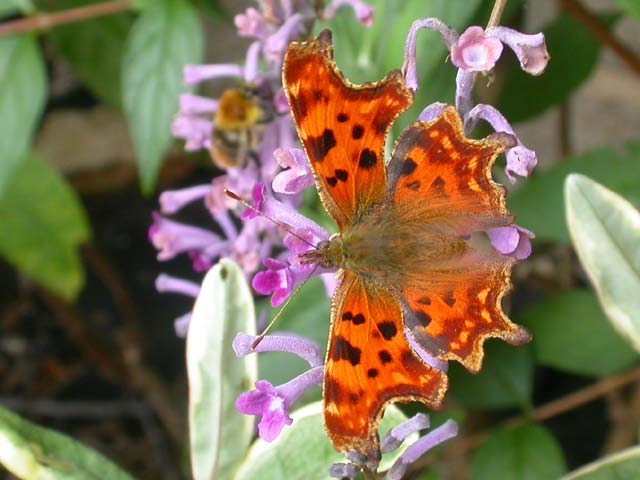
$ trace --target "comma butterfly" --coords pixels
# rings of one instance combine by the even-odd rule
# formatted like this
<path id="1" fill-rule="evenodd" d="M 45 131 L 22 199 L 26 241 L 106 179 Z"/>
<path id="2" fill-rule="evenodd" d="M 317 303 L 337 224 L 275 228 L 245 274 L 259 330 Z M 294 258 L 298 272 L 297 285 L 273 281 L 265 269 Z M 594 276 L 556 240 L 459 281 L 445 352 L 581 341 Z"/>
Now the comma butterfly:
<path id="1" fill-rule="evenodd" d="M 387 167 L 383 157 L 385 138 L 394 120 L 412 104 L 413 96 L 399 71 L 392 71 L 381 82 L 356 85 L 347 82 L 335 65 L 330 31 L 324 31 L 316 39 L 291 44 L 284 60 L 283 82 L 299 135 L 310 162 L 321 201 L 338 226 L 340 232 L 302 256 L 302 262 L 342 269 L 342 278 L 332 300 L 331 329 L 324 376 L 324 419 L 328 435 L 337 450 L 358 453 L 375 462 L 379 457 L 378 422 L 389 402 L 420 401 L 433 410 L 441 407 L 448 382 L 446 374 L 427 364 L 408 342 L 408 334 L 425 350 L 441 360 L 455 359 L 475 374 L 481 367 L 484 340 L 496 336 L 515 346 L 530 341 L 530 334 L 505 316 L 499 302 L 508 288 L 513 259 L 496 253 L 478 232 L 514 224 L 506 206 L 504 188 L 492 181 L 490 170 L 497 156 L 510 146 L 510 136 L 496 133 L 482 140 L 466 139 L 458 112 L 450 106 L 433 122 L 415 122 L 401 134 Z"/>

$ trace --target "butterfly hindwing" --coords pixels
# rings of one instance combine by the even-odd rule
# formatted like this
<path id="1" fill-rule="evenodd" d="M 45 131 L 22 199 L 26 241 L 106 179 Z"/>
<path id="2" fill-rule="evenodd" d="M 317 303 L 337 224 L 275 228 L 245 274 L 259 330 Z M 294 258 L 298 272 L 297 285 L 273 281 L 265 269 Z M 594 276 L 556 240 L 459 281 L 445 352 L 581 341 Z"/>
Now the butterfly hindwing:
<path id="1" fill-rule="evenodd" d="M 325 425 L 335 447 L 342 451 L 357 451 L 365 455 L 375 457 L 378 448 L 377 425 L 385 406 L 392 401 L 402 401 L 419 400 L 431 408 L 440 408 L 447 386 L 447 378 L 444 373 L 427 365 L 413 351 L 406 340 L 400 305 L 389 289 L 366 282 L 356 274 L 346 271 L 333 299 L 332 320 L 324 383 Z"/>
<path id="2" fill-rule="evenodd" d="M 399 71 L 392 72 L 381 82 L 354 85 L 345 80 L 333 61 L 333 51 L 330 32 L 326 30 L 316 38 L 302 43 L 292 43 L 287 51 L 283 68 L 283 82 L 297 129 L 311 164 L 321 199 L 328 212 L 336 221 L 341 230 L 355 221 L 368 207 L 382 198 L 385 192 L 386 176 L 383 155 L 386 135 L 396 117 L 408 108 L 413 98 L 412 92 L 406 87 Z"/>
<path id="3" fill-rule="evenodd" d="M 429 258 L 430 265 L 424 267 L 424 262 L 416 261 L 419 272 L 406 271 L 404 277 L 409 279 L 401 289 L 407 326 L 417 341 L 428 351 L 440 358 L 457 360 L 472 372 L 480 371 L 483 354 L 483 342 L 490 337 L 499 337 L 514 345 L 525 343 L 530 340 L 530 335 L 524 328 L 514 324 L 503 313 L 500 302 L 509 285 L 512 258 L 500 255 L 488 245 L 468 240 L 460 247 L 461 238 L 469 239 L 472 234 L 493 228 L 511 225 L 513 220 L 506 207 L 504 189 L 491 179 L 491 168 L 497 156 L 507 148 L 508 138 L 498 136 L 482 140 L 472 140 L 465 137 L 459 116 L 453 107 L 449 107 L 433 122 L 417 122 L 402 133 L 397 143 L 389 168 L 389 191 L 395 202 L 400 225 L 417 217 L 429 224 L 432 232 L 437 232 L 437 243 L 431 243 L 439 253 L 438 258 Z M 426 237 L 422 244 L 429 243 Z"/>

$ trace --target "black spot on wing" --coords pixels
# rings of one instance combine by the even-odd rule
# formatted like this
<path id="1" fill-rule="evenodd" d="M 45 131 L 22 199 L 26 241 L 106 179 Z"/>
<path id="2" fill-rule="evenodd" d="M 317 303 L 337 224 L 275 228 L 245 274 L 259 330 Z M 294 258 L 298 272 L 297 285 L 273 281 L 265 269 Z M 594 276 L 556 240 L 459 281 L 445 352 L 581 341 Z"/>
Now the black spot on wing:
<path id="1" fill-rule="evenodd" d="M 327 182 L 331 187 L 335 187 L 337 185 L 338 181 L 336 177 L 325 177 Z"/>
<path id="2" fill-rule="evenodd" d="M 323 133 L 316 137 L 308 137 L 308 143 L 310 152 L 312 159 L 319 162 L 323 161 L 326 156 L 331 149 L 336 146 L 337 142 L 334 133 L 331 129 L 325 129 Z"/>
<path id="3" fill-rule="evenodd" d="M 339 123 L 344 123 L 348 121 L 349 117 L 346 113 L 341 112 L 341 113 L 338 114 L 336 118 Z"/>
<path id="4" fill-rule="evenodd" d="M 427 314 L 421 310 L 414 310 L 413 313 L 420 324 L 424 327 L 428 326 L 431 322 L 431 317 Z"/>
<path id="5" fill-rule="evenodd" d="M 342 314 L 342 320 L 345 321 L 349 321 L 353 319 L 353 315 L 351 312 L 347 311 Z"/>
<path id="6" fill-rule="evenodd" d="M 364 134 L 364 127 L 361 125 L 357 124 L 353 126 L 352 131 L 352 138 L 357 140 L 358 139 L 362 138 Z"/>
<path id="7" fill-rule="evenodd" d="M 391 362 L 392 358 L 389 352 L 385 350 L 382 350 L 378 352 L 379 359 L 380 359 L 383 365 Z"/>
<path id="8" fill-rule="evenodd" d="M 365 148 L 361 153 L 359 159 L 359 166 L 365 169 L 373 168 L 377 162 L 377 157 L 376 153 L 369 149 Z"/>
<path id="9" fill-rule="evenodd" d="M 415 170 L 417 166 L 416 162 L 415 162 L 412 158 L 408 157 L 404 160 L 400 174 L 402 176 L 408 176 L 412 174 Z"/>
<path id="10" fill-rule="evenodd" d="M 369 369 L 368 368 L 367 375 L 370 378 L 375 378 L 377 377 L 379 373 L 377 369 L 373 368 Z"/>
<path id="11" fill-rule="evenodd" d="M 406 187 L 407 188 L 413 191 L 417 191 L 420 189 L 421 183 L 419 180 L 415 180 L 415 181 L 409 183 L 405 185 Z"/>
<path id="12" fill-rule="evenodd" d="M 365 323 L 365 318 L 363 314 L 361 312 L 353 317 L 353 324 L 355 325 L 359 325 Z"/>
<path id="13" fill-rule="evenodd" d="M 333 358 L 334 361 L 347 360 L 354 366 L 358 365 L 360 362 L 361 353 L 361 349 L 358 348 L 349 343 L 347 340 L 340 336 L 336 338 L 334 345 Z"/>
<path id="14" fill-rule="evenodd" d="M 394 322 L 387 321 L 385 322 L 381 322 L 377 324 L 378 329 L 382 335 L 386 340 L 390 340 L 396 336 L 397 332 L 397 328 Z"/>
<path id="15" fill-rule="evenodd" d="M 348 173 L 346 170 L 340 169 L 336 169 L 335 171 L 335 175 L 337 179 L 345 183 L 348 178 Z"/>

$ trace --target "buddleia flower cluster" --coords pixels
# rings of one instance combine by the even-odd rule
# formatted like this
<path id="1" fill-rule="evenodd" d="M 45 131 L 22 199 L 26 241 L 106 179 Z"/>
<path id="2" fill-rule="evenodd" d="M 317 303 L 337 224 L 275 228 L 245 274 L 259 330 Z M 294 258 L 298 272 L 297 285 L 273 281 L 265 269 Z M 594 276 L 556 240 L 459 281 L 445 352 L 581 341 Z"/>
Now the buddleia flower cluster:
<path id="1" fill-rule="evenodd" d="M 300 206 L 300 190 L 311 185 L 308 177 L 298 179 L 292 178 L 296 168 L 276 179 L 278 173 L 293 166 L 299 160 L 289 154 L 296 143 L 295 133 L 281 82 L 281 69 L 285 51 L 291 40 L 308 37 L 313 23 L 319 18 L 330 20 L 341 7 L 351 8 L 359 21 L 366 26 L 371 25 L 373 8 L 358 0 L 334 0 L 318 13 L 312 0 L 260 0 L 257 8 L 250 7 L 234 18 L 238 35 L 253 40 L 246 51 L 244 64 L 222 64 L 186 65 L 183 71 L 184 84 L 193 86 L 226 78 L 236 80 L 239 91 L 246 88 L 259 97 L 258 114 L 268 112 L 246 131 L 237 131 L 237 135 L 257 136 L 257 143 L 249 146 L 237 165 L 227 166 L 213 158 L 217 166 L 223 168 L 224 174 L 213 178 L 211 182 L 178 190 L 165 191 L 159 196 L 160 212 L 153 213 L 153 223 L 149 230 L 149 239 L 158 252 L 158 261 L 168 261 L 182 254 L 188 254 L 195 272 L 206 272 L 220 257 L 230 258 L 240 266 L 249 278 L 261 267 L 262 261 L 282 249 L 282 233 L 273 223 L 261 218 L 238 226 L 241 206 L 224 193 L 226 188 L 245 198 L 250 198 L 255 184 L 262 184 L 269 195 L 282 190 L 281 202 L 293 210 Z M 217 99 L 184 93 L 180 98 L 180 108 L 172 124 L 173 135 L 185 141 L 185 150 L 192 152 L 201 150 L 216 151 L 212 141 L 216 136 L 216 116 L 225 105 L 225 94 Z M 211 215 L 212 224 L 204 227 L 188 225 L 168 218 L 193 202 L 201 202 Z M 198 283 L 163 273 L 156 280 L 157 291 L 177 293 L 195 298 L 200 290 Z M 191 314 L 187 312 L 174 321 L 176 333 L 183 338 L 186 334 Z M 324 275 L 330 290 L 333 284 L 332 275 Z M 232 109 L 237 106 L 232 104 L 227 107 Z"/>

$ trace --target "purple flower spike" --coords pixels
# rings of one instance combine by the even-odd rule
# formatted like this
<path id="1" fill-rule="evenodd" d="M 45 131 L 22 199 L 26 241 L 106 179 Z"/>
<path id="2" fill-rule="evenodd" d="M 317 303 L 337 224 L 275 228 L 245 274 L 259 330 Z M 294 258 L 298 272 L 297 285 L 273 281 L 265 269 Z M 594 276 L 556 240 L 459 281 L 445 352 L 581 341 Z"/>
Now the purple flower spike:
<path id="1" fill-rule="evenodd" d="M 265 37 L 267 32 L 266 29 L 265 21 L 261 13 L 253 7 L 246 8 L 245 14 L 239 14 L 234 17 L 234 23 L 238 31 L 238 35 L 244 37 L 250 37 L 261 38 Z"/>
<path id="2" fill-rule="evenodd" d="M 504 255 L 510 256 L 518 260 L 522 260 L 528 257 L 531 253 L 532 249 L 530 240 L 536 237 L 532 232 L 519 226 L 515 225 L 514 226 L 494 228 L 487 231 L 487 234 L 494 248 L 499 252 Z"/>
<path id="3" fill-rule="evenodd" d="M 149 229 L 149 238 L 151 242 L 159 251 L 157 258 L 161 261 L 172 259 L 179 253 L 195 250 L 196 251 L 213 249 L 215 251 L 222 250 L 226 244 L 217 235 L 212 232 L 200 228 L 194 227 L 171 221 L 154 212 L 153 217 L 154 222 Z"/>
<path id="4" fill-rule="evenodd" d="M 177 293 L 195 298 L 196 298 L 200 291 L 200 285 L 197 283 L 175 277 L 162 273 L 156 278 L 155 285 L 157 292 L 168 292 Z"/>
<path id="5" fill-rule="evenodd" d="M 264 258 L 263 263 L 268 269 L 258 273 L 253 277 L 252 285 L 255 291 L 263 295 L 269 295 L 273 293 L 271 301 L 271 306 L 276 307 L 283 303 L 292 291 L 294 283 L 291 271 L 288 265 L 277 260 L 269 258 Z"/>
<path id="6" fill-rule="evenodd" d="M 244 221 L 252 219 L 260 216 L 255 210 L 259 211 L 261 212 L 265 197 L 264 196 L 264 192 L 265 188 L 262 183 L 256 183 L 252 190 L 252 194 L 253 206 L 256 210 L 248 209 L 242 214 L 241 219 Z"/>
<path id="7" fill-rule="evenodd" d="M 211 189 L 211 184 L 204 184 L 178 190 L 168 190 L 160 194 L 159 199 L 160 207 L 162 213 L 167 215 L 175 213 L 181 209 L 186 205 L 194 201 L 205 198 Z"/>
<path id="8" fill-rule="evenodd" d="M 320 348 L 316 343 L 304 337 L 288 333 L 283 333 L 268 335 L 264 336 L 261 342 L 253 350 L 252 346 L 254 342 L 258 337 L 240 332 L 236 336 L 233 342 L 233 349 L 237 356 L 241 357 L 251 353 L 272 352 L 285 352 L 294 354 L 306 361 L 313 368 L 318 367 L 323 365 L 323 360 Z"/>
<path id="9" fill-rule="evenodd" d="M 422 111 L 418 117 L 418 121 L 428 122 L 432 121 L 439 117 L 444 110 L 447 106 L 447 104 L 440 102 L 435 102 L 428 106 Z"/>
<path id="10" fill-rule="evenodd" d="M 236 409 L 242 413 L 249 415 L 257 415 L 262 416 L 258 426 L 259 435 L 264 441 L 271 442 L 280 434 L 285 425 L 291 425 L 292 421 L 288 414 L 288 410 L 285 404 L 285 397 L 279 394 L 273 385 L 265 380 L 258 380 L 256 383 L 256 389 L 252 391 L 241 394 L 236 401 Z"/>
<path id="11" fill-rule="evenodd" d="M 171 129 L 173 136 L 186 140 L 185 150 L 192 151 L 210 147 L 210 140 L 213 130 L 213 123 L 209 120 L 197 117 L 178 114 L 172 124 Z"/>
<path id="12" fill-rule="evenodd" d="M 329 471 L 329 476 L 333 478 L 347 479 L 355 480 L 360 472 L 360 468 L 356 464 L 350 463 L 337 463 L 330 466 Z"/>
<path id="13" fill-rule="evenodd" d="M 296 148 L 287 149 L 279 148 L 272 152 L 279 166 L 286 169 L 277 175 L 273 180 L 272 187 L 275 192 L 287 194 L 296 194 L 309 187 L 314 184 L 314 178 L 303 150 Z"/>
<path id="14" fill-rule="evenodd" d="M 458 429 L 456 422 L 449 420 L 428 434 L 422 437 L 408 447 L 389 470 L 386 476 L 387 480 L 402 480 L 408 466 L 417 460 L 429 450 L 449 439 L 457 435 Z"/>
<path id="15" fill-rule="evenodd" d="M 187 93 L 180 95 L 179 103 L 180 113 L 184 115 L 210 114 L 216 112 L 220 103 L 216 100 L 192 94 Z"/>
<path id="16" fill-rule="evenodd" d="M 244 79 L 247 83 L 251 83 L 255 82 L 258 75 L 259 69 L 260 57 L 261 49 L 261 45 L 259 41 L 256 41 L 251 44 L 247 50 L 244 72 Z"/>
<path id="17" fill-rule="evenodd" d="M 486 36 L 490 37 L 494 37 L 511 48 L 517 57 L 523 70 L 532 75 L 539 75 L 543 73 L 550 58 L 550 56 L 547 50 L 544 35 L 540 33 L 533 35 L 524 34 L 506 27 L 492 27 L 487 30 Z"/>
<path id="18" fill-rule="evenodd" d="M 391 429 L 382 440 L 380 449 L 382 454 L 391 452 L 397 449 L 408 436 L 419 431 L 430 427 L 429 417 L 423 413 L 419 413 Z"/>
<path id="19" fill-rule="evenodd" d="M 242 78 L 244 69 L 240 66 L 236 64 L 212 64 L 208 65 L 186 65 L 183 70 L 183 80 L 186 85 L 194 85 L 206 80 L 217 78 L 233 77 L 238 78 Z"/>
<path id="20" fill-rule="evenodd" d="M 454 65 L 460 69 L 473 72 L 486 71 L 493 69 L 503 50 L 502 42 L 498 39 L 486 36 L 484 30 L 478 26 L 472 26 L 467 29 L 457 40 L 451 47 L 451 60 Z"/>
<path id="21" fill-rule="evenodd" d="M 297 13 L 287 18 L 277 32 L 267 38 L 264 44 L 264 52 L 265 58 L 275 63 L 280 63 L 284 56 L 284 52 L 289 42 L 304 31 L 304 27 L 303 23 L 304 19 L 303 14 Z"/>
<path id="22" fill-rule="evenodd" d="M 457 40 L 458 36 L 456 32 L 450 28 L 437 18 L 425 18 L 414 21 L 409 30 L 406 41 L 404 53 L 404 62 L 402 68 L 402 72 L 407 86 L 415 91 L 418 89 L 418 78 L 416 62 L 416 39 L 418 31 L 424 28 L 437 31 L 440 33 L 448 49 L 450 49 L 452 44 Z"/>
<path id="23" fill-rule="evenodd" d="M 325 7 L 323 15 L 326 20 L 329 20 L 333 18 L 340 7 L 345 6 L 352 8 L 357 19 L 360 23 L 366 27 L 370 27 L 373 23 L 374 7 L 359 0 L 332 0 L 330 4 Z"/>
<path id="24" fill-rule="evenodd" d="M 268 443 L 275 439 L 286 425 L 291 425 L 292 421 L 289 415 L 289 411 L 292 405 L 306 390 L 321 383 L 324 371 L 324 366 L 319 366 L 309 370 L 283 385 L 275 387 L 266 380 L 257 380 L 255 390 L 241 394 L 236 401 L 237 410 L 245 414 L 262 416 L 258 426 L 259 436 Z"/>
<path id="25" fill-rule="evenodd" d="M 188 312 L 174 320 L 174 329 L 176 336 L 182 338 L 186 338 L 192 314 Z"/>
<path id="26" fill-rule="evenodd" d="M 504 132 L 513 136 L 516 140 L 516 146 L 507 150 L 506 155 L 507 164 L 505 171 L 511 183 L 516 183 L 516 179 L 513 175 L 514 173 L 521 176 L 526 177 L 530 174 L 537 164 L 537 157 L 534 151 L 527 149 L 521 142 L 511 126 L 502 114 L 490 105 L 480 104 L 474 107 L 465 117 L 465 131 L 470 131 L 474 129 L 480 119 L 488 122 L 496 132 Z"/>

